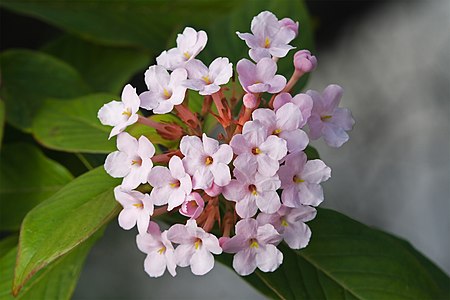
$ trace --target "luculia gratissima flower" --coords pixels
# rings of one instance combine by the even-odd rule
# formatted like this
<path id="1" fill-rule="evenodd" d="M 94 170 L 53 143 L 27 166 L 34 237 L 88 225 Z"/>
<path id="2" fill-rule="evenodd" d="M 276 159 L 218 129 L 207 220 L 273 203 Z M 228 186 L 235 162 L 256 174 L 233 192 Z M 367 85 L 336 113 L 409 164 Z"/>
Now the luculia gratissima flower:
<path id="1" fill-rule="evenodd" d="M 150 66 L 145 73 L 145 82 L 148 89 L 139 95 L 131 85 L 125 85 L 120 101 L 113 101 L 104 105 L 98 112 L 99 119 L 105 125 L 113 126 L 110 137 L 117 136 L 117 150 L 106 157 L 105 169 L 112 177 L 123 178 L 122 184 L 115 188 L 115 197 L 123 208 L 119 216 L 119 225 L 125 229 L 138 228 L 137 245 L 147 256 L 144 263 L 145 271 L 152 277 L 162 276 L 166 270 L 175 277 L 177 267 L 190 267 L 195 275 L 204 275 L 214 267 L 214 256 L 224 252 L 234 254 L 233 267 L 242 276 L 253 273 L 257 268 L 264 272 L 273 272 L 283 263 L 283 253 L 276 247 L 284 241 L 292 249 L 306 248 L 312 233 L 306 223 L 316 216 L 315 206 L 319 205 L 324 199 L 321 183 L 331 178 L 331 169 L 320 159 L 309 160 L 304 152 L 311 139 L 322 138 L 330 147 L 339 147 L 349 139 L 347 132 L 352 129 L 354 121 L 349 110 L 338 106 L 344 90 L 337 85 L 330 85 L 321 92 L 311 90 L 296 94 L 291 91 L 300 78 L 317 67 L 317 59 L 307 50 L 300 50 L 293 55 L 294 72 L 289 80 L 277 73 L 277 62 L 295 48 L 289 44 L 298 34 L 299 24 L 288 18 L 280 20 L 271 12 L 263 11 L 251 21 L 251 33 L 236 33 L 248 46 L 251 60 L 244 58 L 237 62 L 236 69 L 226 56 L 217 58 L 207 65 L 195 57 L 206 47 L 207 33 L 188 27 L 176 38 L 177 46 L 161 53 L 156 59 L 157 65 Z M 161 138 L 176 146 L 162 148 L 143 134 L 139 136 L 128 134 L 127 127 L 135 123 L 154 128 Z M 153 218 L 167 213 L 178 214 L 181 221 L 163 232 Z M 201 111 L 194 112 L 188 106 L 188 93 L 197 93 L 203 100 Z M 176 121 L 166 122 L 143 116 L 170 114 Z M 205 126 L 206 119 L 213 116 L 217 126 Z"/>

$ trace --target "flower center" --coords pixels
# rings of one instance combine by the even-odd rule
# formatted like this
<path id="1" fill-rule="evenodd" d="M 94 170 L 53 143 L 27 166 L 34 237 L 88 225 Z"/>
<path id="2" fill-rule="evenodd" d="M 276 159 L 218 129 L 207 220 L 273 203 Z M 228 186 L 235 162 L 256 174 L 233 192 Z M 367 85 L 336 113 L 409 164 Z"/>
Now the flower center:
<path id="1" fill-rule="evenodd" d="M 301 183 L 305 182 L 306 181 L 302 179 L 296 175 L 294 175 L 293 178 L 293 182 L 298 184 Z"/>
<path id="2" fill-rule="evenodd" d="M 199 238 L 197 238 L 194 243 L 195 250 L 198 250 L 199 248 L 202 244 L 202 240 Z"/>
<path id="3" fill-rule="evenodd" d="M 140 166 L 142 165 L 142 159 L 138 158 L 134 159 L 133 159 L 131 163 L 131 165 L 135 165 Z"/>
<path id="4" fill-rule="evenodd" d="M 136 203 L 132 205 L 138 208 L 143 208 L 144 204 L 143 206 L 143 203 Z"/>
<path id="5" fill-rule="evenodd" d="M 321 119 L 323 122 L 328 121 L 333 117 L 330 115 L 324 115 L 326 116 L 321 116 Z"/>
<path id="6" fill-rule="evenodd" d="M 207 84 L 211 84 L 212 83 L 209 77 L 210 76 L 202 76 L 201 79 Z"/>
<path id="7" fill-rule="evenodd" d="M 288 227 L 289 225 L 285 219 L 282 219 L 281 221 L 281 225 L 284 227 Z"/>
<path id="8" fill-rule="evenodd" d="M 163 90 L 163 95 L 166 100 L 170 98 L 172 95 L 172 93 L 165 88 Z"/>
<path id="9" fill-rule="evenodd" d="M 207 156 L 205 160 L 205 164 L 207 165 L 211 165 L 213 162 L 213 158 L 211 156 Z"/>
<path id="10" fill-rule="evenodd" d="M 259 248 L 259 245 L 256 239 L 250 239 L 249 244 L 250 242 L 250 248 Z"/>
<path id="11" fill-rule="evenodd" d="M 266 36 L 264 44 L 264 48 L 269 48 L 271 43 L 270 39 L 267 37 Z"/>
<path id="12" fill-rule="evenodd" d="M 175 181 L 169 184 L 171 188 L 176 188 L 180 187 L 180 181 L 178 180 Z"/>
<path id="13" fill-rule="evenodd" d="M 256 155 L 261 153 L 261 150 L 257 147 L 255 147 L 251 149 L 252 153 L 252 154 Z"/>
<path id="14" fill-rule="evenodd" d="M 189 60 L 191 58 L 191 54 L 190 53 L 186 51 L 186 52 L 183 53 L 184 58 L 187 60 Z"/>
<path id="15" fill-rule="evenodd" d="M 131 110 L 128 108 L 126 108 L 122 113 L 122 115 L 124 115 L 128 117 L 128 118 L 131 117 Z"/>
<path id="16" fill-rule="evenodd" d="M 275 135 L 277 135 L 283 131 L 280 129 L 275 129 L 272 134 Z"/>
<path id="17" fill-rule="evenodd" d="M 163 247 L 160 248 L 157 252 L 161 255 L 165 253 L 166 249 L 167 248 L 163 246 Z"/>
<path id="18" fill-rule="evenodd" d="M 248 186 L 248 190 L 252 193 L 252 195 L 256 196 L 258 193 L 257 194 L 257 189 L 255 185 L 253 184 L 252 184 Z"/>

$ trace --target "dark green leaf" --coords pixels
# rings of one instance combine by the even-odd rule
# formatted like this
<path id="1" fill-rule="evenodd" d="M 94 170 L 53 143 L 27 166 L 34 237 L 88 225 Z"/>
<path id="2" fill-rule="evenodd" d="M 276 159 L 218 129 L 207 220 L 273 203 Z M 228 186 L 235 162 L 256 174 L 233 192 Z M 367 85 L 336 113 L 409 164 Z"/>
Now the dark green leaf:
<path id="1" fill-rule="evenodd" d="M 279 60 L 278 67 L 278 74 L 284 75 L 288 80 L 294 71 L 293 60 L 293 54 L 297 51 L 303 49 L 313 50 L 313 36 L 308 13 L 306 7 L 302 1 L 278 0 L 280 1 L 262 0 L 246 0 L 241 6 L 228 16 L 214 23 L 205 30 L 208 32 L 209 40 L 208 45 L 200 55 L 206 58 L 206 61 L 211 61 L 217 57 L 228 57 L 234 65 L 242 58 L 249 58 L 247 45 L 236 35 L 236 31 L 243 32 L 250 32 L 250 23 L 253 17 L 265 10 L 271 11 L 280 19 L 288 17 L 300 23 L 299 35 L 291 44 L 297 48 L 290 51 L 286 57 Z M 305 76 L 295 88 L 294 91 L 298 91 L 305 86 L 307 78 Z"/>
<path id="2" fill-rule="evenodd" d="M 19 248 L 13 288 L 16 292 L 29 280 L 32 275 L 85 241 L 116 215 L 118 211 L 118 205 L 113 196 L 113 187 L 120 184 L 120 180 L 115 179 L 106 174 L 101 166 L 85 174 L 71 182 L 47 200 L 43 202 L 28 213 L 23 222 L 19 240 Z"/>
<path id="3" fill-rule="evenodd" d="M 72 175 L 63 166 L 48 158 L 37 148 L 29 144 L 22 143 L 5 145 L 0 154 L 0 230 L 15 230 L 19 229 L 21 223 L 27 212 L 39 203 L 48 198 L 73 179 Z"/>
<path id="4" fill-rule="evenodd" d="M 36 139 L 44 146 L 52 149 L 73 152 L 102 153 L 108 153 L 114 151 L 116 147 L 114 139 L 107 140 L 112 127 L 102 125 L 97 117 L 97 113 L 101 106 L 113 100 L 120 100 L 120 97 L 107 94 L 94 94 L 78 98 L 64 101 L 56 100 L 48 100 L 43 104 L 43 108 L 38 112 L 32 125 L 32 130 Z"/>
<path id="5" fill-rule="evenodd" d="M 9 236 L 8 236 L 1 239 L 0 242 L 0 260 L 12 249 L 17 245 L 18 239 L 18 235 L 14 234 Z"/>
<path id="6" fill-rule="evenodd" d="M 313 147 L 309 145 L 308 145 L 304 151 L 307 156 L 308 159 L 311 160 L 316 159 L 320 159 L 320 157 L 318 151 Z"/>
<path id="7" fill-rule="evenodd" d="M 45 54 L 33 51 L 25 50 L 10 50 L 0 54 L 2 79 L 2 84 L 0 90 L 0 94 L 6 105 L 6 120 L 14 126 L 29 132 L 36 111 L 40 108 L 43 101 L 47 98 L 67 99 L 83 95 L 89 93 L 89 88 L 77 72 L 77 71 L 67 64 L 60 60 Z"/>
<path id="8" fill-rule="evenodd" d="M 67 254 L 61 257 L 46 267 L 35 274 L 29 282 L 25 285 L 16 298 L 12 296 L 12 285 L 14 274 L 14 268 L 16 260 L 17 248 L 15 247 L 4 256 L 0 261 L 0 298 L 3 299 L 55 299 L 70 299 L 76 285 L 78 279 L 85 259 L 91 247 L 98 237 L 94 236 Z"/>
<path id="9" fill-rule="evenodd" d="M 102 0 L 80 1 L 63 0 L 47 1 L 32 0 L 22 1 L 2 1 L 2 5 L 17 12 L 36 17 L 65 30 L 76 33 L 87 39 L 94 40 L 111 45 L 128 46 L 132 45 L 142 47 L 154 54 L 158 54 L 166 45 L 167 37 L 171 35 L 175 26 L 187 25 L 184 23 L 189 21 L 189 25 L 201 28 L 218 17 L 229 12 L 240 1 L 234 0 L 229 1 L 215 0 L 195 0 L 191 1 L 179 0 L 166 1 L 162 0 L 119 0 L 111 2 L 106 2 Z"/>
<path id="10" fill-rule="evenodd" d="M 259 290 L 271 298 L 292 299 L 448 299 L 450 295 L 450 278 L 409 244 L 398 238 L 367 226 L 331 210 L 325 209 L 318 209 L 318 217 L 309 223 L 313 234 L 308 248 L 298 251 L 291 250 L 284 244 L 280 247 L 284 255 L 283 265 L 276 271 L 272 273 L 264 273 L 258 270 L 252 275 L 243 278 Z"/>
<path id="11" fill-rule="evenodd" d="M 0 102 L 0 150 L 2 147 L 3 133 L 4 129 L 5 117 L 5 106 L 3 101 L 1 99 Z"/>
<path id="12" fill-rule="evenodd" d="M 74 36 L 66 35 L 47 45 L 43 50 L 48 53 L 65 61 L 78 70 L 79 74 L 84 78 L 94 91 L 105 92 L 111 92 L 115 94 L 119 94 L 124 86 L 137 71 L 145 70 L 150 63 L 150 55 L 135 48 L 113 47 L 108 47 L 100 45 L 80 39 Z"/>

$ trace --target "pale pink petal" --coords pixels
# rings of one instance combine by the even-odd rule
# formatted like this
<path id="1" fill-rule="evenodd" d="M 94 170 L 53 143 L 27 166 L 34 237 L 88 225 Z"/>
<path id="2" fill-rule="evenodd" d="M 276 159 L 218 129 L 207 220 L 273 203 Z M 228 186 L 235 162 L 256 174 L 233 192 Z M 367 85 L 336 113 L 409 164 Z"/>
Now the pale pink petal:
<path id="1" fill-rule="evenodd" d="M 214 179 L 214 183 L 218 185 L 219 186 L 225 186 L 229 184 L 231 180 L 231 176 L 229 168 L 226 164 L 222 163 L 214 163 L 210 169 L 213 175 Z"/>
<path id="2" fill-rule="evenodd" d="M 175 178 L 180 180 L 181 178 L 185 177 L 186 174 L 181 158 L 175 155 L 170 158 L 168 165 L 170 172 L 171 177 Z"/>
<path id="3" fill-rule="evenodd" d="M 183 191 L 179 189 L 172 189 L 168 198 L 168 211 L 170 211 L 174 208 L 181 205 L 185 200 L 186 198 L 186 193 Z"/>
<path id="4" fill-rule="evenodd" d="M 311 235 L 311 231 L 309 227 L 305 224 L 301 222 L 294 223 L 288 224 L 283 233 L 283 238 L 290 248 L 295 249 L 300 249 L 305 247 L 308 245 Z"/>
<path id="5" fill-rule="evenodd" d="M 138 148 L 138 143 L 137 139 L 133 137 L 129 134 L 127 132 L 123 132 L 118 135 L 117 140 L 117 146 L 118 150 L 125 153 L 129 156 L 133 156 L 137 154 Z"/>
<path id="6" fill-rule="evenodd" d="M 281 58 L 286 56 L 288 52 L 292 49 L 295 49 L 295 47 L 288 45 L 279 44 L 279 45 L 271 47 L 269 49 L 270 54 L 274 57 L 276 57 Z"/>
<path id="7" fill-rule="evenodd" d="M 129 173 L 123 178 L 122 184 L 122 188 L 131 190 L 136 188 L 142 183 L 147 183 L 148 173 L 146 170 L 140 170 L 143 168 L 136 167 L 132 167 Z"/>
<path id="8" fill-rule="evenodd" d="M 171 242 L 179 244 L 187 244 L 193 242 L 193 238 L 189 233 L 187 229 L 184 225 L 180 224 L 175 224 L 170 227 L 167 232 L 167 237 Z"/>
<path id="9" fill-rule="evenodd" d="M 249 121 L 244 124 L 242 132 L 243 132 L 244 136 L 248 142 L 248 145 L 251 147 L 259 146 L 266 140 L 267 136 L 267 130 L 261 122 L 257 120 L 253 121 Z"/>
<path id="10" fill-rule="evenodd" d="M 277 65 L 275 61 L 270 58 L 263 58 L 257 63 L 256 68 L 256 78 L 260 81 L 264 83 L 269 83 L 274 77 L 276 73 L 277 69 Z"/>
<path id="11" fill-rule="evenodd" d="M 341 147 L 344 143 L 348 141 L 349 137 L 349 136 L 345 131 L 344 129 L 335 125 L 330 123 L 326 123 L 323 128 L 322 131 L 324 140 L 330 147 L 334 147 L 336 148 Z"/>
<path id="12" fill-rule="evenodd" d="M 211 95 L 219 91 L 220 90 L 220 86 L 216 84 L 212 83 L 214 84 L 211 84 L 203 86 L 203 88 L 199 90 L 199 94 L 202 95 Z"/>
<path id="13" fill-rule="evenodd" d="M 276 111 L 281 107 L 287 103 L 291 102 L 292 98 L 292 97 L 289 93 L 283 92 L 284 93 L 280 93 L 275 97 L 273 105 L 274 106 L 274 110 Z"/>
<path id="14" fill-rule="evenodd" d="M 276 113 L 276 120 L 277 128 L 281 129 L 284 131 L 291 131 L 299 128 L 299 125 L 302 118 L 300 110 L 295 104 L 291 103 L 287 103 L 278 109 Z"/>
<path id="15" fill-rule="evenodd" d="M 286 141 L 276 136 L 272 135 L 268 137 L 267 137 L 266 141 L 259 146 L 260 150 L 271 158 L 277 161 L 280 160 L 286 156 L 287 152 L 287 145 Z"/>
<path id="16" fill-rule="evenodd" d="M 277 231 L 272 224 L 266 224 L 262 226 L 258 226 L 256 239 L 257 239 L 259 243 L 266 244 L 271 244 L 276 245 L 280 243 L 282 239 L 282 237 Z"/>
<path id="17" fill-rule="evenodd" d="M 299 125 L 299 128 L 302 128 L 306 123 L 311 115 L 311 113 L 313 106 L 313 101 L 311 97 L 307 94 L 299 93 L 292 98 L 292 102 L 299 107 L 300 110 L 302 115 L 302 120 Z"/>
<path id="18" fill-rule="evenodd" d="M 331 177 L 331 169 L 327 166 L 326 166 L 324 162 L 318 159 L 314 159 L 316 160 L 311 160 L 307 161 L 303 169 L 302 174 L 302 179 L 311 183 L 315 183 L 318 184 L 327 180 Z"/>
<path id="19" fill-rule="evenodd" d="M 336 108 L 332 117 L 331 122 L 342 128 L 347 131 L 352 129 L 353 126 L 355 122 L 353 118 L 350 110 L 345 108 Z"/>
<path id="20" fill-rule="evenodd" d="M 212 182 L 213 182 L 214 178 L 213 174 L 209 168 L 203 167 L 198 167 L 193 176 L 192 183 L 193 181 L 193 189 L 206 189 L 211 186 Z"/>
<path id="21" fill-rule="evenodd" d="M 167 100 L 165 100 L 159 102 L 158 106 L 153 109 L 153 113 L 158 114 L 165 114 L 171 112 L 173 109 L 174 105 L 171 101 Z"/>
<path id="22" fill-rule="evenodd" d="M 130 162 L 127 155 L 124 152 L 117 151 L 110 153 L 107 157 L 104 166 L 106 172 L 111 176 L 115 178 L 121 178 L 126 176 L 130 172 L 131 166 Z"/>
<path id="23" fill-rule="evenodd" d="M 202 79 L 202 77 L 207 76 L 208 76 L 209 70 L 200 60 L 194 59 L 186 63 L 185 67 L 188 73 L 188 78 L 191 79 Z"/>
<path id="24" fill-rule="evenodd" d="M 137 217 L 137 210 L 134 208 L 129 208 L 123 209 L 120 213 L 118 217 L 118 220 L 119 226 L 126 230 L 130 230 L 132 228 L 136 225 Z"/>
<path id="25" fill-rule="evenodd" d="M 259 269 L 264 272 L 272 272 L 276 270 L 281 264 L 283 261 L 283 254 L 273 245 L 269 244 L 262 248 L 261 246 L 260 251 L 257 252 L 256 257 L 256 263 Z"/>
<path id="26" fill-rule="evenodd" d="M 202 153 L 203 153 L 203 144 L 199 137 L 195 136 L 183 136 L 183 137 L 180 142 L 180 149 L 183 155 L 191 157 L 192 156 L 197 156 Z"/>
<path id="27" fill-rule="evenodd" d="M 204 153 L 211 156 L 219 149 L 219 142 L 216 140 L 207 136 L 204 132 L 202 136 L 202 137 Z"/>
<path id="28" fill-rule="evenodd" d="M 261 93 L 266 92 L 270 89 L 270 85 L 265 83 L 254 83 L 256 84 L 249 85 L 247 88 L 249 92 L 254 93 Z"/>
<path id="29" fill-rule="evenodd" d="M 266 48 L 262 48 L 261 47 L 257 48 L 253 48 L 249 50 L 249 55 L 255 62 L 259 62 L 261 60 L 265 58 L 271 58 L 270 50 Z"/>
<path id="30" fill-rule="evenodd" d="M 220 162 L 225 164 L 229 164 L 231 161 L 233 157 L 233 149 L 227 144 L 221 144 L 219 148 L 212 156 L 214 162 Z"/>
<path id="31" fill-rule="evenodd" d="M 305 183 L 300 184 L 299 189 L 299 197 L 301 204 L 306 205 L 318 206 L 324 200 L 323 191 L 322 187 L 318 184 L 309 184 L 305 182 Z"/>
<path id="32" fill-rule="evenodd" d="M 233 262 L 233 267 L 237 273 L 243 276 L 249 275 L 255 271 L 257 265 L 256 260 L 256 255 L 255 251 L 252 250 L 252 248 L 247 248 L 247 249 L 240 251 L 234 255 Z"/>
<path id="33" fill-rule="evenodd" d="M 260 154 L 256 156 L 257 164 L 258 162 L 258 166 L 257 168 L 258 172 L 267 177 L 270 177 L 275 175 L 279 168 L 279 164 L 278 160 L 273 159 L 267 155 L 263 154 Z M 237 158 L 235 161 L 236 162 Z"/>
<path id="34" fill-rule="evenodd" d="M 279 134 L 279 137 L 284 139 L 287 143 L 287 148 L 290 153 L 298 152 L 299 151 L 303 151 L 306 147 L 308 145 L 309 141 L 308 135 L 303 131 L 299 129 L 295 129 L 297 130 L 289 131 L 290 132 L 285 131 Z"/>
<path id="35" fill-rule="evenodd" d="M 166 259 L 164 255 L 156 251 L 148 254 L 144 262 L 144 269 L 147 274 L 151 277 L 159 277 L 163 275 L 165 271 L 166 267 Z"/>
<path id="36" fill-rule="evenodd" d="M 202 241 L 202 247 L 204 247 L 210 252 L 216 254 L 220 254 L 222 253 L 222 249 L 219 244 L 217 237 L 212 234 L 208 234 L 210 235 L 206 238 L 203 238 Z"/>
<path id="37" fill-rule="evenodd" d="M 149 67 L 149 69 L 145 72 L 144 77 L 147 86 L 149 90 L 150 91 L 154 93 L 162 92 L 164 88 L 168 86 L 170 80 L 170 76 L 166 69 L 163 67 L 158 65 L 154 65 Z"/>
<path id="38" fill-rule="evenodd" d="M 242 218 L 249 218 L 253 217 L 256 213 L 258 208 L 256 204 L 255 198 L 249 195 L 247 195 L 241 200 L 236 203 L 235 209 L 238 215 Z"/>
<path id="39" fill-rule="evenodd" d="M 192 257 L 195 251 L 193 244 L 180 244 L 175 250 L 175 256 L 176 264 L 180 266 L 181 267 L 185 267 L 189 266 Z"/>
<path id="40" fill-rule="evenodd" d="M 168 185 L 167 185 L 160 187 L 156 187 L 151 191 L 150 196 L 154 204 L 160 206 L 160 205 L 164 205 L 168 203 L 169 196 L 172 191 L 172 188 Z"/>
<path id="41" fill-rule="evenodd" d="M 256 186 L 258 191 L 274 191 L 280 188 L 281 183 L 278 177 L 278 176 L 269 177 L 262 175 L 264 174 L 256 173 L 255 175 L 255 179 L 254 183 Z"/>
<path id="42" fill-rule="evenodd" d="M 260 108 L 255 110 L 252 114 L 252 119 L 260 121 L 268 130 L 268 134 L 272 134 L 272 133 L 276 128 L 277 123 L 276 120 L 276 116 L 273 110 L 264 108 Z"/>
<path id="43" fill-rule="evenodd" d="M 238 222 L 235 227 L 236 235 L 242 236 L 248 239 L 255 238 L 257 234 L 258 228 L 258 222 L 254 219 L 249 218 L 251 219 L 243 219 Z"/>
<path id="44" fill-rule="evenodd" d="M 238 155 L 239 155 L 243 153 L 250 152 L 250 144 L 249 146 L 246 139 L 242 134 L 238 134 L 234 136 L 233 136 L 230 142 L 230 146 L 232 147 L 234 153 Z"/>
<path id="45" fill-rule="evenodd" d="M 196 249 L 190 261 L 191 270 L 193 274 L 198 275 L 203 275 L 209 272 L 214 266 L 214 258 L 212 254 L 203 247 L 199 247 L 201 248 L 197 250 Z"/>
<path id="46" fill-rule="evenodd" d="M 279 92 L 285 88 L 287 81 L 285 77 L 281 75 L 276 75 L 268 82 L 267 82 L 270 86 L 270 87 L 267 92 L 270 93 L 274 94 Z"/>
<path id="47" fill-rule="evenodd" d="M 114 126 L 115 126 L 122 123 L 125 119 L 125 115 L 121 115 L 125 110 L 124 104 L 122 102 L 118 101 L 111 101 L 111 102 L 104 104 L 99 110 L 97 115 L 100 121 L 103 125 Z"/>
<path id="48" fill-rule="evenodd" d="M 247 193 L 248 193 L 247 189 L 247 185 L 242 184 L 242 183 L 237 180 L 233 179 L 228 185 L 224 187 L 223 192 L 222 192 L 224 197 L 228 200 L 237 202 L 238 201 L 244 198 Z"/>
<path id="49" fill-rule="evenodd" d="M 265 156 L 264 154 L 256 156 L 252 154 L 247 153 L 243 153 L 243 154 L 237 156 L 235 160 L 233 161 L 233 165 L 239 170 L 242 172 L 248 172 L 248 174 L 251 174 L 255 173 L 258 167 L 259 163 L 257 158 L 260 156 Z M 276 162 L 277 164 L 277 169 L 278 167 L 278 162 Z M 267 170 L 270 171 L 272 170 Z"/>
<path id="50" fill-rule="evenodd" d="M 292 185 L 283 190 L 281 195 L 281 199 L 283 203 L 283 205 L 290 207 L 298 207 L 301 205 L 298 191 L 296 187 Z"/>
<path id="51" fill-rule="evenodd" d="M 140 104 L 140 100 L 137 94 L 136 93 L 136 89 L 134 88 L 129 84 L 127 84 L 124 88 L 122 92 L 121 99 L 125 106 L 125 107 L 129 108 L 132 114 L 134 114 L 138 111 Z"/>
<path id="52" fill-rule="evenodd" d="M 138 231 L 139 233 L 143 234 L 147 232 L 147 229 L 149 225 L 150 220 L 150 216 L 149 213 L 142 209 L 138 209 L 140 210 L 138 215 L 137 216 L 137 220 L 136 220 Z"/>
<path id="53" fill-rule="evenodd" d="M 343 94 L 343 88 L 338 85 L 334 84 L 332 84 L 327 86 L 324 90 L 322 94 L 324 109 L 329 112 L 332 113 L 337 106 L 338 106 Z"/>
<path id="54" fill-rule="evenodd" d="M 142 159 L 146 158 L 148 159 L 152 158 L 155 153 L 155 148 L 153 144 L 144 136 L 141 136 L 138 141 L 139 144 L 137 153 Z"/>
<path id="55" fill-rule="evenodd" d="M 321 137 L 322 136 L 322 132 L 324 127 L 324 123 L 321 121 L 320 116 L 316 115 L 311 115 L 307 122 L 309 129 L 309 130 L 308 134 L 310 139 L 315 140 Z"/>
<path id="56" fill-rule="evenodd" d="M 218 57 L 220 58 L 216 58 L 210 65 L 209 68 L 209 72 L 211 79 L 214 83 L 218 85 L 222 85 L 228 83 L 231 77 L 233 72 L 232 68 L 232 64 L 230 63 L 229 62 L 228 58 L 224 58 Z"/>
<path id="57" fill-rule="evenodd" d="M 222 246 L 223 251 L 227 253 L 236 253 L 243 250 L 243 249 L 247 248 L 248 238 L 242 235 L 236 235 L 224 242 Z"/>
<path id="58" fill-rule="evenodd" d="M 151 110 L 157 107 L 159 107 L 158 106 L 160 102 L 160 98 L 161 98 L 159 93 L 157 93 L 149 91 L 145 91 L 139 95 L 141 106 L 141 107 L 146 109 Z"/>
<path id="59" fill-rule="evenodd" d="M 256 204 L 257 206 L 262 212 L 267 213 L 273 213 L 277 212 L 281 205 L 280 199 L 276 191 L 268 191 L 264 192 L 260 192 L 256 198 Z"/>

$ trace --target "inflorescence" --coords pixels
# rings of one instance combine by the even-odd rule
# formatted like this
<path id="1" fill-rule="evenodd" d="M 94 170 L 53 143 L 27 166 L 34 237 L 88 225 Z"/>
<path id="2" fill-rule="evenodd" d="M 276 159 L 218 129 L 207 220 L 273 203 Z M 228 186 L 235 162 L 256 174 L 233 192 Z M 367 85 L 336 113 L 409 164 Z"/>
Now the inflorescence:
<path id="1" fill-rule="evenodd" d="M 138 233 L 136 241 L 139 249 L 147 254 L 144 265 L 146 272 L 153 277 L 161 276 L 167 269 L 171 275 L 176 276 L 176 268 L 189 266 L 195 275 L 204 275 L 214 267 L 214 255 L 224 252 L 234 254 L 233 267 L 241 275 L 251 274 L 257 268 L 265 272 L 272 272 L 281 265 L 284 256 L 277 246 L 282 240 L 292 249 L 306 248 L 312 233 L 305 223 L 316 216 L 316 208 L 324 199 L 321 183 L 331 178 L 331 169 L 320 159 L 308 160 L 304 151 L 310 140 L 322 137 L 330 147 L 339 147 L 348 140 L 354 121 L 348 109 L 338 107 L 343 91 L 338 85 L 330 85 L 321 93 L 312 90 L 294 95 L 290 92 L 300 78 L 316 68 L 317 60 L 307 49 L 296 52 L 293 61 L 295 70 L 288 82 L 282 75 L 277 75 L 277 61 L 295 48 L 288 44 L 298 35 L 299 24 L 288 18 L 280 20 L 271 12 L 263 11 L 252 20 L 250 33 L 236 33 L 250 47 L 249 56 L 253 61 L 244 58 L 237 63 L 236 69 L 239 85 L 233 78 L 233 67 L 228 58 L 218 57 L 208 67 L 195 57 L 206 47 L 207 33 L 188 27 L 177 37 L 177 47 L 162 52 L 145 73 L 145 80 L 148 90 L 138 95 L 131 85 L 124 86 L 120 101 L 113 101 L 104 105 L 97 114 L 102 124 L 112 126 L 110 137 L 117 136 L 117 150 L 107 156 L 104 167 L 111 177 L 123 178 L 122 184 L 114 189 L 114 196 L 123 208 L 118 217 L 119 225 L 127 231 L 137 225 Z M 125 131 L 126 127 L 136 123 L 151 127 L 166 141 L 172 141 L 175 147 L 156 154 L 155 145 L 144 135 L 134 137 Z M 163 232 L 151 218 L 165 214 L 175 215 L 178 211 L 183 224 L 175 224 Z M 204 98 L 201 111 L 195 112 L 189 109 L 188 89 L 196 92 Z M 156 114 L 169 114 L 178 120 L 173 122 L 160 121 L 138 114 L 139 109 L 146 109 Z M 205 134 L 205 121 L 208 116 L 215 116 L 217 126 Z M 308 133 L 302 130 L 307 126 Z"/>

